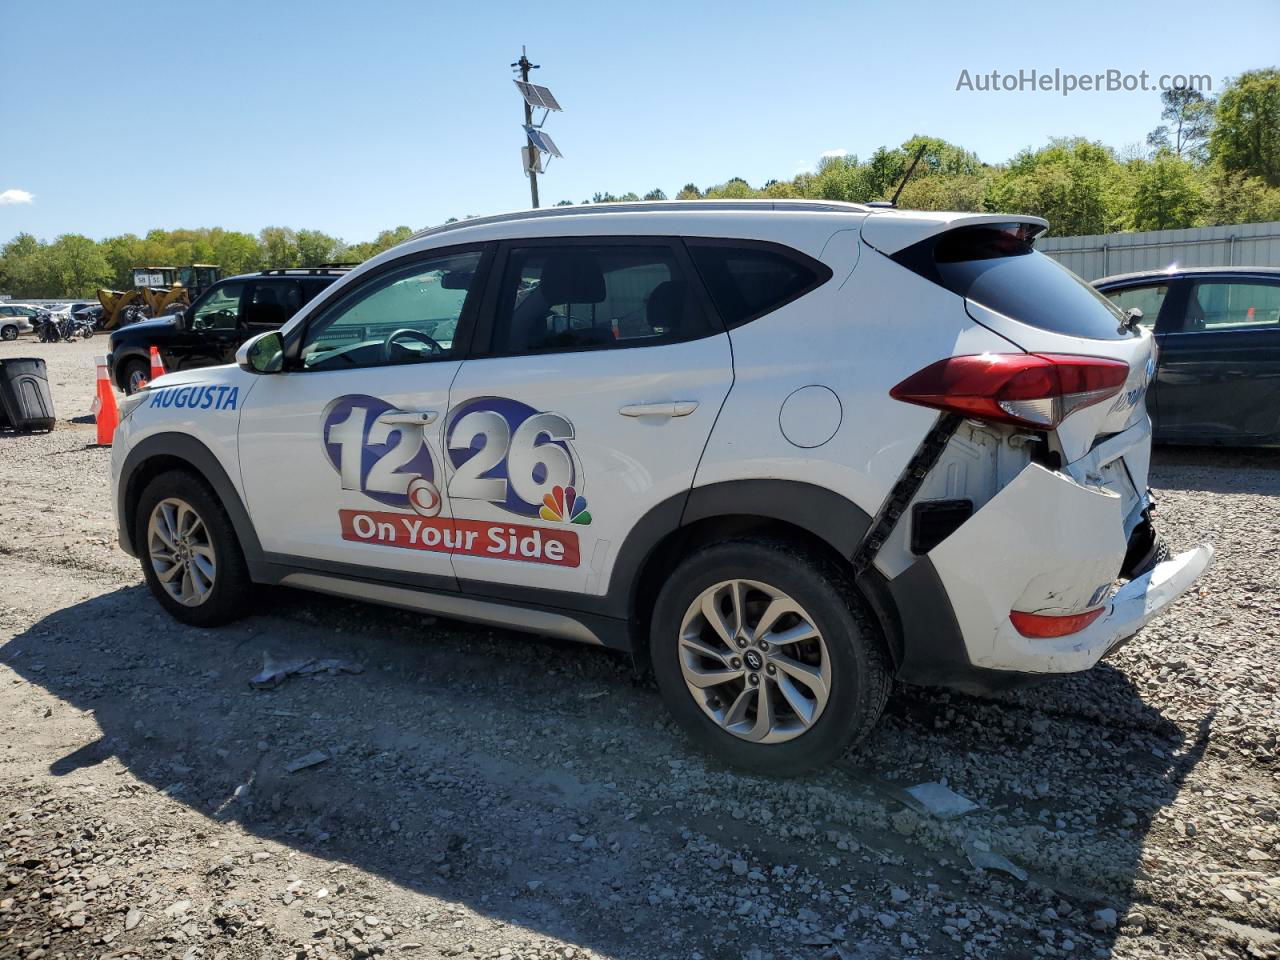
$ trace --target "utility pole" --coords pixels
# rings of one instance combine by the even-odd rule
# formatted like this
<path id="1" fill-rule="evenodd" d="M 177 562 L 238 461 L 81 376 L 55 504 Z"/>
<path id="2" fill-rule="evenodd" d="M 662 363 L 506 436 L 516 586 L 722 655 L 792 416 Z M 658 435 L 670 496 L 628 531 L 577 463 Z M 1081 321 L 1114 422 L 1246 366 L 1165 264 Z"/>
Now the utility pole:
<path id="1" fill-rule="evenodd" d="M 527 137 L 529 164 L 527 170 L 530 183 L 532 205 L 535 209 L 539 207 L 539 201 L 537 181 L 537 159 L 539 155 L 537 148 L 534 144 L 531 137 Z M 527 57 L 526 50 L 522 44 L 522 54 L 520 59 L 517 63 L 522 81 L 528 83 L 530 70 L 537 69 L 538 65 L 532 64 Z M 531 126 L 533 121 L 532 107 L 526 99 L 524 105 L 524 122 L 526 126 Z"/>

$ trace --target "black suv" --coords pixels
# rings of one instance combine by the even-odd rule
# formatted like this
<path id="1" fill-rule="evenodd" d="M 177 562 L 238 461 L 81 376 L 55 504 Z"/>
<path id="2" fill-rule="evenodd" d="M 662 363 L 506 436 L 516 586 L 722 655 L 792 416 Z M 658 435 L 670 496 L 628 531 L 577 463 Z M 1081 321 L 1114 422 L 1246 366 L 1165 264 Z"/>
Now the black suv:
<path id="1" fill-rule="evenodd" d="M 278 269 L 226 278 L 216 283 L 181 313 L 137 322 L 114 331 L 109 340 L 108 369 L 112 382 L 129 395 L 150 377 L 150 346 L 156 346 L 168 372 L 233 362 L 238 346 L 252 335 L 280 327 L 303 306 L 350 269 L 347 265 L 310 268 Z"/>

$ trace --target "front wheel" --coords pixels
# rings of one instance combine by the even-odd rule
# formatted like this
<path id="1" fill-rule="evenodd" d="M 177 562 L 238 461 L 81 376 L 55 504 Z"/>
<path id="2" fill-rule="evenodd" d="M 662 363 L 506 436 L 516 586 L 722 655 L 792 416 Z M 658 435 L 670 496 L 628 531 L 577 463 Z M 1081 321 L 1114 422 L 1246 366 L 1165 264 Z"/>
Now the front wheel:
<path id="1" fill-rule="evenodd" d="M 687 558 L 671 574 L 656 603 L 651 629 L 650 652 L 660 693 L 678 722 L 699 742 L 728 763 L 776 776 L 794 774 L 831 762 L 873 728 L 883 709 L 890 683 L 881 635 L 864 610 L 848 575 L 833 563 L 786 541 L 742 540 L 710 545 Z"/>
<path id="2" fill-rule="evenodd" d="M 7 341 L 12 341 L 17 339 L 19 334 L 18 328 L 14 325 L 6 325 L 0 329 L 0 339 Z"/>
<path id="3" fill-rule="evenodd" d="M 131 358 L 124 363 L 121 375 L 121 384 L 126 395 L 132 395 L 148 382 L 150 371 L 149 362 L 136 358 Z"/>
<path id="4" fill-rule="evenodd" d="M 184 471 L 171 471 L 154 478 L 142 492 L 135 516 L 135 543 L 147 583 L 156 599 L 177 621 L 207 628 L 237 619 L 248 613 L 251 586 L 244 558 L 230 519 L 210 488 L 199 478 Z"/>

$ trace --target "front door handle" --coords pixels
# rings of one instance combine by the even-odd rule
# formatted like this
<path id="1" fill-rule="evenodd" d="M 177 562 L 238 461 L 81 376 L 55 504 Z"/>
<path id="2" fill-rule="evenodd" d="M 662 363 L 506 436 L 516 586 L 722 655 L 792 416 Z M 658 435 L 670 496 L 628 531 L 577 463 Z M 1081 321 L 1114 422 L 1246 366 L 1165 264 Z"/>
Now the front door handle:
<path id="1" fill-rule="evenodd" d="M 424 426 L 435 422 L 438 418 L 438 412 L 429 410 L 409 411 L 396 411 L 387 411 L 376 419 L 382 423 L 392 425 L 417 425 Z"/>
<path id="2" fill-rule="evenodd" d="M 698 408 L 698 401 L 672 401 L 668 402 L 645 403 L 625 405 L 619 408 L 619 414 L 628 417 L 640 417 L 651 416 L 671 418 L 688 416 Z"/>

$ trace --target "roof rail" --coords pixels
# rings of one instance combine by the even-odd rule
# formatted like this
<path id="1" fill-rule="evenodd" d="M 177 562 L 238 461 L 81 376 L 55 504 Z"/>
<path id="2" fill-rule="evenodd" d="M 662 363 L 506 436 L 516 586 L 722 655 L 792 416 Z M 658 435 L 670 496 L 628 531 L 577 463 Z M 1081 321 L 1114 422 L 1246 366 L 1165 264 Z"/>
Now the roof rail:
<path id="1" fill-rule="evenodd" d="M 318 275 L 348 271 L 356 264 L 324 264 L 314 267 L 275 268 L 260 270 L 258 275 L 267 276 L 277 276 L 296 275 L 300 276 L 311 275 Z"/>
<path id="2" fill-rule="evenodd" d="M 665 212 L 670 211 L 757 211 L 768 210 L 806 212 L 868 212 L 867 206 L 839 201 L 801 200 L 692 200 L 621 202 L 569 205 L 518 211 L 457 221 L 423 229 L 413 234 L 409 239 L 418 239 L 467 227 L 525 220 L 530 220 L 588 214 Z"/>

